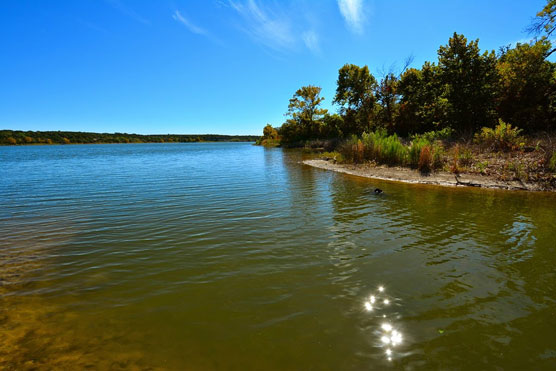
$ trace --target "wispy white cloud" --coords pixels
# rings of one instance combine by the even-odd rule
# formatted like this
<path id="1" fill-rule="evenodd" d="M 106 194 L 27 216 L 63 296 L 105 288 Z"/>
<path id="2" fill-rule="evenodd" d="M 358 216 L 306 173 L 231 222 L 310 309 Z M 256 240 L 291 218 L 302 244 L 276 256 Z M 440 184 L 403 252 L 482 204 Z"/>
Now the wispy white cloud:
<path id="1" fill-rule="evenodd" d="M 137 13 L 132 9 L 123 4 L 122 1 L 118 0 L 104 0 L 115 9 L 119 11 L 123 14 L 138 22 L 145 24 L 150 25 L 150 21 Z"/>
<path id="2" fill-rule="evenodd" d="M 319 37 L 317 33 L 313 30 L 309 30 L 302 33 L 302 37 L 303 41 L 308 49 L 315 53 L 320 53 Z"/>
<path id="3" fill-rule="evenodd" d="M 249 0 L 245 2 L 234 1 L 230 0 L 228 4 L 244 18 L 244 23 L 241 28 L 253 39 L 265 46 L 277 50 L 284 50 L 291 49 L 295 46 L 296 38 L 293 32 L 291 23 L 288 17 L 270 9 L 259 6 L 255 0 Z"/>
<path id="4" fill-rule="evenodd" d="M 359 34 L 363 33 L 363 28 L 365 20 L 363 9 L 363 0 L 337 0 L 338 6 L 341 13 L 349 29 L 353 32 Z"/>
<path id="5" fill-rule="evenodd" d="M 182 15 L 177 9 L 172 16 L 172 18 L 181 23 L 190 31 L 193 33 L 200 35 L 207 36 L 208 32 L 204 29 L 194 24 L 189 20 Z"/>

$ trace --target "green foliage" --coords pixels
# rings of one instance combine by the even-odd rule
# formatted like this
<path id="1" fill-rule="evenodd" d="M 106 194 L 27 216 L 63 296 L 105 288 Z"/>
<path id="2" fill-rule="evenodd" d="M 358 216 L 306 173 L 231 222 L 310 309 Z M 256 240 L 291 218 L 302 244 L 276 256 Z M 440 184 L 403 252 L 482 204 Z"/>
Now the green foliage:
<path id="1" fill-rule="evenodd" d="M 444 147 L 439 143 L 434 143 L 432 149 L 433 152 L 432 157 L 433 157 L 432 161 L 432 165 L 433 169 L 440 169 L 443 167 L 444 163 L 444 153 L 445 155 Z"/>
<path id="2" fill-rule="evenodd" d="M 442 168 L 443 162 L 444 149 L 440 143 L 432 144 L 424 139 L 416 139 L 408 146 L 404 145 L 400 140 L 396 134 L 389 136 L 384 128 L 373 132 L 363 134 L 361 138 L 354 136 L 344 142 L 339 146 L 338 150 L 345 162 L 360 163 L 366 161 L 373 161 L 379 164 L 396 165 L 409 165 L 422 171 L 426 172 L 436 169 Z"/>
<path id="3" fill-rule="evenodd" d="M 439 76 L 439 68 L 433 63 L 425 62 L 421 70 L 415 69 L 409 69 L 403 73 L 397 86 L 397 91 L 400 96 L 399 114 L 395 124 L 395 132 L 402 134 L 421 133 L 434 130 L 448 122 L 447 115 L 447 110 L 448 102 L 445 96 L 445 91 L 446 87 L 442 85 Z"/>
<path id="4" fill-rule="evenodd" d="M 484 146 L 492 150 L 501 151 L 509 151 L 518 149 L 522 140 L 520 136 L 522 130 L 507 123 L 500 119 L 498 125 L 493 129 L 487 127 L 483 127 L 480 132 L 475 135 L 475 142 Z"/>
<path id="5" fill-rule="evenodd" d="M 440 47 L 438 51 L 439 61 L 439 79 L 445 88 L 444 95 L 448 102 L 446 116 L 447 121 L 441 123 L 443 128 L 449 126 L 461 134 L 471 134 L 482 125 L 490 126 L 494 124 L 496 116 L 495 105 L 498 77 L 496 67 L 496 57 L 494 51 L 481 54 L 478 45 L 478 40 L 468 42 L 464 36 L 454 33 L 447 45 Z"/>
<path id="6" fill-rule="evenodd" d="M 342 131 L 345 135 L 354 134 L 361 135 L 363 132 L 372 128 L 372 120 L 377 99 L 374 92 L 377 86 L 377 82 L 375 78 L 369 71 L 367 66 L 360 67 L 352 64 L 347 64 L 340 68 L 338 76 L 336 94 L 333 103 L 340 105 L 340 112 L 344 117 L 344 124 Z"/>
<path id="7" fill-rule="evenodd" d="M 546 60 L 555 50 L 549 40 L 554 31 L 556 23 L 556 0 L 548 0 L 546 6 L 537 15 L 537 32 L 545 34 L 540 40 L 505 48 L 497 55 L 492 51 L 480 51 L 478 39 L 469 41 L 462 35 L 454 33 L 447 44 L 439 47 L 437 62 L 424 62 L 421 68 L 404 69 L 399 75 L 388 73 L 378 82 L 366 66 L 346 64 L 339 69 L 336 92 L 333 103 L 340 106 L 338 114 L 329 114 L 319 107 L 322 100 L 319 87 L 309 86 L 300 88 L 290 101 L 287 120 L 278 131 L 283 143 L 289 146 L 303 146 L 308 140 L 348 138 L 352 135 L 360 136 L 365 151 L 372 153 L 362 156 L 381 163 L 404 162 L 418 168 L 422 148 L 429 144 L 433 168 L 439 167 L 444 155 L 443 147 L 436 142 L 454 138 L 456 134 L 461 138 L 468 139 L 482 127 L 493 128 L 499 119 L 508 124 L 507 128 L 485 129 L 476 136 L 481 143 L 492 143 L 493 147 L 503 151 L 517 148 L 517 135 L 509 124 L 518 125 L 527 133 L 556 130 L 556 64 Z M 351 158 L 358 158 L 361 145 L 350 139 L 344 142 L 345 151 L 351 153 Z M 405 148 L 397 137 L 389 137 L 377 129 L 386 129 L 388 133 L 411 138 L 411 145 Z M 454 160 L 454 172 L 459 169 L 459 153 Z"/>
<path id="8" fill-rule="evenodd" d="M 424 139 L 431 143 L 432 143 L 438 140 L 446 140 L 451 138 L 453 134 L 453 129 L 449 128 L 451 127 L 446 127 L 445 129 L 439 130 L 426 132 L 422 134 L 416 134 L 412 136 L 412 139 Z"/>
<path id="9" fill-rule="evenodd" d="M 542 130 L 551 130 L 556 128 L 556 65 L 545 59 L 551 48 L 551 43 L 544 38 L 533 43 L 518 43 L 514 49 L 507 48 L 503 50 L 497 64 L 497 68 L 500 79 L 500 87 L 498 101 L 498 113 L 504 121 L 514 124 L 518 124 L 530 132 Z"/>
<path id="10" fill-rule="evenodd" d="M 346 162 L 355 163 L 361 163 L 367 159 L 365 155 L 365 148 L 363 143 L 360 139 L 353 135 L 350 139 L 346 140 L 339 146 L 338 151 Z"/>
<path id="11" fill-rule="evenodd" d="M 485 162 L 478 162 L 476 165 L 477 168 L 481 174 L 484 174 L 486 172 L 486 168 L 487 170 L 489 164 L 488 161 L 483 161 Z"/>
<path id="12" fill-rule="evenodd" d="M 263 129 L 263 136 L 258 139 L 255 144 L 258 145 L 262 145 L 268 147 L 276 147 L 280 145 L 279 135 L 276 129 L 274 128 L 269 124 L 267 124 Z"/>
<path id="13" fill-rule="evenodd" d="M 326 113 L 323 118 L 323 123 L 320 128 L 320 132 L 319 137 L 322 138 L 333 138 L 337 139 L 343 136 L 343 132 L 344 120 L 342 116 L 338 114 L 331 114 Z"/>
<path id="14" fill-rule="evenodd" d="M 269 124 L 268 124 L 264 127 L 263 132 L 263 138 L 268 139 L 277 139 L 278 137 L 278 133 L 276 129 L 274 128 Z"/>
<path id="15" fill-rule="evenodd" d="M 409 165 L 418 169 L 421 152 L 424 147 L 430 147 L 431 143 L 427 140 L 423 138 L 415 138 L 411 143 L 409 147 L 408 155 Z"/>
<path id="16" fill-rule="evenodd" d="M 377 107 L 376 121 L 378 126 L 384 127 L 393 131 L 395 128 L 395 123 L 399 114 L 399 103 L 400 97 L 397 91 L 399 80 L 393 73 L 388 73 L 381 81 L 379 85 L 376 88 L 376 95 L 378 104 Z"/>
<path id="17" fill-rule="evenodd" d="M 287 116 L 291 117 L 282 126 L 279 131 L 282 140 L 285 144 L 290 145 L 302 142 L 306 140 L 319 138 L 323 130 L 323 120 L 328 111 L 319 107 L 324 98 L 320 97 L 321 87 L 310 85 L 298 89 L 289 102 Z"/>
<path id="18" fill-rule="evenodd" d="M 472 165 L 473 161 L 473 154 L 470 149 L 463 147 L 465 148 L 460 148 L 460 150 L 458 156 L 458 163 L 460 167 L 466 168 Z"/>
<path id="19" fill-rule="evenodd" d="M 401 142 L 396 134 L 388 136 L 386 130 L 382 129 L 369 133 L 363 133 L 362 138 L 365 148 L 366 159 L 373 160 L 379 163 L 393 165 L 404 165 L 407 155 L 407 149 Z"/>

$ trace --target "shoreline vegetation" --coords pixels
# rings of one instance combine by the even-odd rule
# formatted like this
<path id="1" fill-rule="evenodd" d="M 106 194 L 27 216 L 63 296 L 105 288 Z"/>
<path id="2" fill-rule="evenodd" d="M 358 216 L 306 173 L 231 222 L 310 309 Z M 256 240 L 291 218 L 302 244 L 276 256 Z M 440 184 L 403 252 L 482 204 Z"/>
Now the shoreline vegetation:
<path id="1" fill-rule="evenodd" d="M 552 39 L 556 33 L 556 0 L 547 0 L 545 7 L 538 12 L 528 30 L 534 35 L 532 41 L 499 47 L 498 51 L 480 51 L 478 40 L 468 41 L 463 35 L 454 33 L 447 44 L 439 47 L 437 61 L 424 63 L 421 68 L 410 68 L 413 59 L 408 58 L 400 72 L 392 69 L 377 79 L 366 66 L 346 64 L 339 69 L 335 96 L 332 103 L 338 107 L 336 114 L 320 107 L 323 100 L 320 87 L 313 85 L 302 86 L 289 101 L 286 121 L 277 128 L 267 123 L 257 144 L 269 147 L 299 147 L 318 152 L 325 161 L 308 161 L 311 165 L 344 172 L 349 171 L 368 175 L 377 171 L 384 173 L 387 166 L 396 170 L 398 180 L 416 180 L 413 175 L 406 179 L 400 174 L 418 174 L 422 182 L 449 174 L 449 183 L 463 177 L 474 179 L 471 183 L 480 186 L 489 184 L 496 188 L 556 191 L 556 64 L 548 59 L 556 50 Z"/>
<path id="2" fill-rule="evenodd" d="M 256 142 L 261 136 L 250 135 L 246 135 L 192 134 L 188 135 L 176 134 L 160 134 L 150 135 L 119 133 L 104 133 L 61 131 L 30 131 L 0 130 L 0 145 L 29 145 L 52 144 L 87 144 L 134 143 L 179 143 L 202 142 Z"/>

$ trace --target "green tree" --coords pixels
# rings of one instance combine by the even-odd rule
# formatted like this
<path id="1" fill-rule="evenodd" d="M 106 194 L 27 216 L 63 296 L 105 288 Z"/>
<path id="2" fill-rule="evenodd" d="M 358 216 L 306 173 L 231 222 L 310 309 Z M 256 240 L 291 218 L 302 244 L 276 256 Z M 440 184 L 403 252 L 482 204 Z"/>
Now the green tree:
<path id="1" fill-rule="evenodd" d="M 445 96 L 448 101 L 447 119 L 450 126 L 457 131 L 469 135 L 482 126 L 493 126 L 496 122 L 495 101 L 498 77 L 496 67 L 496 55 L 493 51 L 480 54 L 478 39 L 470 42 L 462 35 L 454 33 L 447 45 L 440 47 L 438 51 L 439 61 L 439 77 L 441 82 L 445 87 Z"/>
<path id="2" fill-rule="evenodd" d="M 367 66 L 360 67 L 353 64 L 347 64 L 340 68 L 337 83 L 336 94 L 333 103 L 340 105 L 340 112 L 344 117 L 344 126 L 343 131 L 345 135 L 352 134 L 362 134 L 362 132 L 371 130 L 373 127 L 373 117 L 377 100 L 374 92 L 377 86 L 377 82 L 375 78 L 369 71 Z"/>
<path id="3" fill-rule="evenodd" d="M 278 137 L 278 133 L 276 129 L 274 128 L 269 124 L 267 124 L 263 129 L 263 138 L 266 139 L 277 139 Z"/>
<path id="4" fill-rule="evenodd" d="M 395 122 L 399 112 L 399 100 L 400 98 L 397 91 L 399 80 L 393 73 L 388 73 L 381 79 L 380 84 L 377 85 L 375 94 L 378 102 L 377 122 L 382 126 L 386 128 L 390 131 L 394 131 Z"/>
<path id="5" fill-rule="evenodd" d="M 523 128 L 529 132 L 539 130 L 549 130 L 555 127 L 556 113 L 556 64 L 546 61 L 546 56 L 552 47 L 549 41 L 544 38 L 535 42 L 521 44 L 519 42 L 514 49 L 504 49 L 498 61 L 497 68 L 500 79 L 500 88 L 498 102 L 498 113 L 503 120 L 509 123 Z"/>
<path id="6" fill-rule="evenodd" d="M 447 115 L 448 107 L 448 103 L 445 92 L 446 88 L 441 82 L 439 75 L 439 68 L 434 64 L 426 61 L 421 70 L 412 68 L 405 71 L 401 76 L 397 86 L 397 92 L 400 96 L 399 113 L 395 125 L 395 131 L 402 135 L 422 133 L 437 129 L 448 124 Z"/>
<path id="7" fill-rule="evenodd" d="M 288 128 L 286 128 L 287 135 L 284 139 L 288 141 L 306 140 L 318 137 L 321 130 L 322 120 L 328 110 L 319 108 L 324 98 L 320 96 L 321 87 L 310 85 L 298 89 L 289 102 L 287 116 L 291 118 L 286 122 Z M 293 138 L 290 134 L 294 134 Z"/>

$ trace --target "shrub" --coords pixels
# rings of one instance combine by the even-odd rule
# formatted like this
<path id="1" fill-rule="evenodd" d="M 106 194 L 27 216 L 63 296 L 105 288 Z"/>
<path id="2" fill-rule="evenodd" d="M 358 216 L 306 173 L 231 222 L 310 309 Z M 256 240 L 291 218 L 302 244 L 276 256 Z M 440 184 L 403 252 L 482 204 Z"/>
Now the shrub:
<path id="1" fill-rule="evenodd" d="M 509 151 L 518 149 L 522 138 L 519 136 L 522 130 L 516 127 L 512 127 L 511 124 L 507 124 L 503 120 L 499 119 L 499 124 L 493 129 L 491 128 L 483 127 L 480 132 L 475 135 L 475 142 L 497 151 Z"/>
<path id="2" fill-rule="evenodd" d="M 343 157 L 339 152 L 333 151 L 329 151 L 319 154 L 319 158 L 326 160 L 332 160 L 332 161 L 341 163 L 344 162 L 344 158 Z"/>
<path id="3" fill-rule="evenodd" d="M 463 167 L 469 167 L 473 162 L 473 155 L 471 151 L 467 148 L 462 149 L 464 150 L 459 150 L 458 161 L 460 166 Z"/>
<path id="4" fill-rule="evenodd" d="M 359 163 L 363 162 L 364 158 L 365 158 L 364 153 L 364 146 L 360 139 L 354 136 L 347 140 L 339 146 L 338 151 L 347 162 Z"/>
<path id="5" fill-rule="evenodd" d="M 421 153 L 423 147 L 428 146 L 430 147 L 430 142 L 427 140 L 423 138 L 415 138 L 412 142 L 409 148 L 409 164 L 414 168 L 419 166 L 419 161 Z"/>
<path id="6" fill-rule="evenodd" d="M 453 134 L 453 129 L 449 128 L 451 127 L 446 127 L 445 129 L 439 130 L 426 132 L 422 134 L 417 134 L 412 136 L 412 140 L 418 139 L 422 139 L 426 140 L 431 143 L 432 143 L 438 140 L 446 140 L 451 138 Z"/>
<path id="7" fill-rule="evenodd" d="M 431 147 L 430 145 L 426 145 L 421 148 L 420 157 L 419 155 L 418 169 L 422 172 L 429 172 L 431 171 L 432 159 Z"/>
<path id="8" fill-rule="evenodd" d="M 278 137 L 278 133 L 276 129 L 274 128 L 269 124 L 267 124 L 263 129 L 263 137 L 266 139 L 277 139 Z"/>
<path id="9" fill-rule="evenodd" d="M 432 148 L 433 150 L 433 160 L 432 165 L 433 169 L 440 169 L 443 167 L 444 163 L 443 156 L 444 158 L 444 148 L 441 144 L 437 143 L 435 143 Z"/>
<path id="10" fill-rule="evenodd" d="M 454 149 L 452 162 L 450 166 L 450 171 L 455 174 L 459 174 L 461 170 L 459 166 L 459 145 L 456 145 Z"/>

